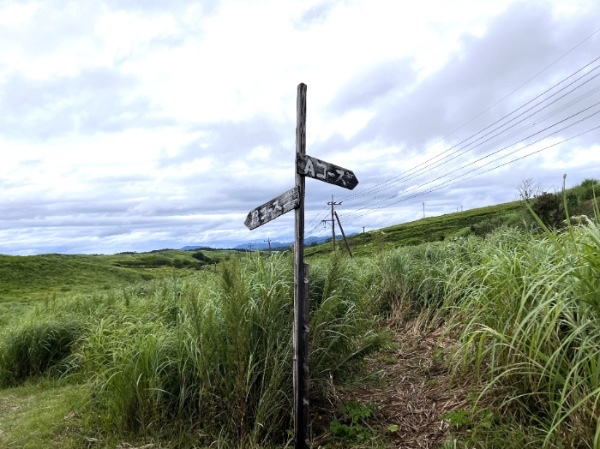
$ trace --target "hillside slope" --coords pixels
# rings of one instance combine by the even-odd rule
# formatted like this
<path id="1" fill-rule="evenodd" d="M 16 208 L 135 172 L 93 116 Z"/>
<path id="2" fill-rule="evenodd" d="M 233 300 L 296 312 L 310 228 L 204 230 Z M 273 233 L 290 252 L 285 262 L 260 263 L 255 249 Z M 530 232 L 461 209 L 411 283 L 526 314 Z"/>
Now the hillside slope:
<path id="1" fill-rule="evenodd" d="M 347 238 L 352 251 L 356 255 L 370 255 L 383 250 L 401 246 L 415 245 L 431 241 L 438 241 L 470 234 L 483 235 L 502 225 L 517 225 L 522 223 L 528 213 L 520 201 L 506 203 L 433 217 L 429 217 L 422 219 L 355 235 Z M 330 252 L 333 245 L 329 242 L 313 248 L 307 248 L 307 255 L 315 255 Z M 346 250 L 343 240 L 336 243 L 339 249 Z"/>

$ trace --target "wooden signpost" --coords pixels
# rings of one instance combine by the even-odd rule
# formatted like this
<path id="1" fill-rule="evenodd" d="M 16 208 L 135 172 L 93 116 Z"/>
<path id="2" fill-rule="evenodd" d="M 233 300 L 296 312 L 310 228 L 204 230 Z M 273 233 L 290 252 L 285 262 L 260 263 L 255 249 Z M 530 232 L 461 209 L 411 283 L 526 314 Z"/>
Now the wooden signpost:
<path id="1" fill-rule="evenodd" d="M 309 414 L 308 385 L 309 373 L 308 358 L 309 312 L 308 301 L 309 267 L 304 262 L 304 217 L 305 177 L 309 177 L 349 189 L 356 187 L 358 180 L 352 171 L 310 156 L 306 155 L 306 98 L 307 86 L 301 82 L 297 89 L 296 165 L 296 186 L 270 201 L 250 211 L 244 223 L 250 230 L 254 229 L 290 211 L 295 209 L 294 280 L 294 314 L 293 355 L 294 424 L 295 449 L 307 449 L 309 445 Z"/>

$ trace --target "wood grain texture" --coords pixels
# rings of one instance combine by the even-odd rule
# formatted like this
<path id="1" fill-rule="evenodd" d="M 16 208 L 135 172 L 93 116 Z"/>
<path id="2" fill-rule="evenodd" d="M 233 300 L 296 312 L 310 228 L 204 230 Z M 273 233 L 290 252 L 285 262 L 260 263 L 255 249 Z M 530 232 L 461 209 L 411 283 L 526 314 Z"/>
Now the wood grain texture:
<path id="1" fill-rule="evenodd" d="M 256 208 L 249 212 L 245 221 L 244 224 L 251 230 L 255 229 L 272 220 L 294 209 L 299 206 L 299 191 L 297 187 L 293 187 L 293 188 L 268 202 Z"/>
<path id="2" fill-rule="evenodd" d="M 358 184 L 358 180 L 352 171 L 328 162 L 323 161 L 308 155 L 297 153 L 297 161 L 296 165 L 298 174 L 306 176 L 332 184 L 351 190 L 355 188 Z"/>
<path id="3" fill-rule="evenodd" d="M 308 319 L 307 315 L 308 307 L 308 285 L 307 268 L 304 263 L 304 222 L 305 176 L 299 173 L 296 166 L 296 186 L 299 192 L 299 205 L 295 210 L 294 281 L 294 358 L 293 362 L 294 380 L 294 425 L 295 449 L 307 449 L 309 445 L 309 418 L 308 385 L 309 374 L 308 359 Z M 306 155 L 306 102 L 307 86 L 301 82 L 297 89 L 297 116 L 296 139 L 296 154 Z"/>

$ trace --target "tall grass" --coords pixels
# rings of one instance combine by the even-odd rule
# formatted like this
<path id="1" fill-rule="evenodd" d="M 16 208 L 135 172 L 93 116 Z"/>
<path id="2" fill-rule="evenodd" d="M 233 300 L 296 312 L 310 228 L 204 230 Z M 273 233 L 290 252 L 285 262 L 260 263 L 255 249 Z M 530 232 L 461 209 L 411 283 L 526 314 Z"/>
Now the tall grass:
<path id="1" fill-rule="evenodd" d="M 0 388 L 16 385 L 32 377 L 46 375 L 61 375 L 70 369 L 69 359 L 74 345 L 82 332 L 82 322 L 73 320 L 46 320 L 36 321 L 28 320 L 3 332 L 0 338 Z"/>
<path id="2" fill-rule="evenodd" d="M 370 264 L 366 281 L 369 288 L 367 294 L 376 312 L 403 322 L 410 320 L 420 314 L 443 315 L 442 309 L 448 290 L 453 288 L 452 277 L 456 275 L 458 266 L 473 266 L 480 262 L 481 256 L 475 249 L 480 239 L 472 236 L 454 241 L 429 243 L 413 247 L 401 247 L 378 255 Z"/>
<path id="3" fill-rule="evenodd" d="M 539 444 L 545 447 L 600 447 L 600 427 L 598 419 L 600 394 L 600 316 L 597 304 L 600 273 L 600 234 L 596 225 L 590 222 L 587 226 L 572 228 L 562 233 L 553 232 L 541 239 L 505 231 L 481 242 L 478 252 L 482 259 L 481 265 L 458 265 L 452 278 L 454 295 L 447 298 L 456 309 L 452 319 L 454 327 L 460 330 L 460 343 L 454 356 L 455 372 L 473 370 L 486 385 L 485 394 L 495 399 L 502 412 L 511 414 L 520 424 L 538 427 L 546 437 Z"/>
<path id="4" fill-rule="evenodd" d="M 83 370 L 94 379 L 93 395 L 95 406 L 104 427 L 126 432 L 138 432 L 168 435 L 181 433 L 199 435 L 206 444 L 217 440 L 226 445 L 248 447 L 287 441 L 292 424 L 292 369 L 293 271 L 289 258 L 255 256 L 243 261 L 234 260 L 224 265 L 219 276 L 154 283 L 148 290 L 129 293 L 127 306 L 121 305 L 120 313 L 104 316 L 79 345 L 78 359 Z M 327 396 L 331 378 L 343 377 L 366 351 L 375 348 L 379 340 L 373 329 L 374 320 L 362 303 L 362 295 L 354 293 L 350 265 L 334 259 L 323 267 L 324 274 L 315 266 L 314 279 L 322 279 L 327 286 L 313 302 L 311 313 L 311 395 L 316 398 Z"/>
<path id="5" fill-rule="evenodd" d="M 449 321 L 451 333 L 459 338 L 449 362 L 456 376 L 475 375 L 483 386 L 479 409 L 488 417 L 470 442 L 485 447 L 509 447 L 510 434 L 523 434 L 513 448 L 528 444 L 534 447 L 561 448 L 600 448 L 600 266 L 600 230 L 593 220 L 582 226 L 569 227 L 560 232 L 546 229 L 543 235 L 528 234 L 512 228 L 502 228 L 483 238 L 469 237 L 447 242 L 439 242 L 385 252 L 371 261 L 365 279 L 368 295 L 378 311 L 402 322 L 423 314 L 427 326 L 439 324 L 443 320 Z M 494 425 L 489 426 L 488 403 L 496 410 Z"/>
<path id="6" fill-rule="evenodd" d="M 458 341 L 450 362 L 456 375 L 476 375 L 485 388 L 479 404 L 492 404 L 498 411 L 493 427 L 473 433 L 473 444 L 504 448 L 510 439 L 501 436 L 531 428 L 518 444 L 551 448 L 600 448 L 600 228 L 591 220 L 584 225 L 536 236 L 505 227 L 483 238 L 471 237 L 392 250 L 364 260 L 348 260 L 337 255 L 310 263 L 310 392 L 312 401 L 329 397 L 332 381 L 344 381 L 360 364 L 363 355 L 381 343 L 375 330 L 380 314 L 405 321 L 426 312 L 429 326 L 448 320 Z M 216 441 L 223 447 L 253 447 L 286 442 L 292 427 L 292 369 L 293 271 L 291 257 L 253 255 L 221 265 L 219 273 L 199 272 L 185 278 L 174 277 L 97 294 L 53 300 L 32 309 L 28 315 L 4 328 L 0 337 L 0 385 L 15 384 L 33 375 L 77 370 L 90 380 L 91 411 L 107 432 L 130 432 L 172 437 L 208 445 Z"/>
<path id="7" fill-rule="evenodd" d="M 147 435 L 174 439 L 181 445 L 213 444 L 218 441 L 219 447 L 253 447 L 287 442 L 292 428 L 292 381 L 293 267 L 290 255 L 271 256 L 253 255 L 222 264 L 218 274 L 200 271 L 184 278 L 173 277 L 98 293 L 50 299 L 30 308 L 27 314 L 4 328 L 0 336 L 0 387 L 12 385 L 37 375 L 78 373 L 77 379 L 88 382 L 90 402 L 88 422 L 95 423 L 109 433 Z M 334 257 L 311 266 L 310 313 L 310 392 L 312 401 L 329 397 L 332 386 L 352 373 L 366 352 L 375 349 L 380 342 L 359 275 L 361 269 L 353 262 Z"/>

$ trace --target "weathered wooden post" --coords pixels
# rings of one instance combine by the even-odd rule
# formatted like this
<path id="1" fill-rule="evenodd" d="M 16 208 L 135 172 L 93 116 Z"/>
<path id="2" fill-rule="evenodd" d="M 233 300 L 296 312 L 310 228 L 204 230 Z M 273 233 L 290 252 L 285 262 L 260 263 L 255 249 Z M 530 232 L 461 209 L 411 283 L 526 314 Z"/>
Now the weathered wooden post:
<path id="1" fill-rule="evenodd" d="M 294 263 L 295 270 L 294 285 L 294 330 L 293 334 L 294 342 L 294 415 L 295 449 L 306 449 L 309 444 L 309 420 L 308 379 L 309 375 L 308 358 L 308 266 L 304 264 L 304 216 L 305 178 L 297 168 L 295 176 L 296 184 L 300 194 L 300 201 L 295 213 L 295 230 Z M 300 83 L 297 90 L 296 164 L 299 155 L 306 156 L 306 103 L 307 85 Z"/>
<path id="2" fill-rule="evenodd" d="M 296 186 L 281 195 L 249 212 L 244 224 L 252 230 L 290 211 L 295 208 L 294 283 L 293 376 L 295 449 L 307 449 L 310 443 L 309 432 L 309 407 L 308 392 L 309 370 L 308 358 L 309 316 L 308 290 L 309 286 L 309 268 L 304 262 L 304 220 L 305 178 L 307 176 L 352 190 L 359 183 L 353 172 L 343 168 L 306 155 L 306 101 L 307 85 L 300 83 L 297 90 L 296 165 L 295 176 Z"/>

